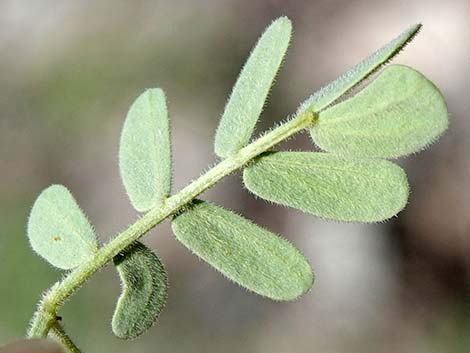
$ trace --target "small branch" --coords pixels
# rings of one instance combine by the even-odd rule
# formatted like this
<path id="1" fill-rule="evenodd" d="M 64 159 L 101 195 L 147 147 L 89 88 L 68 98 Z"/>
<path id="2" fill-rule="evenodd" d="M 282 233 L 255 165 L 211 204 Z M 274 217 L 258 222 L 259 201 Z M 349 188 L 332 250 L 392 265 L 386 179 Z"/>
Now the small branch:
<path id="1" fill-rule="evenodd" d="M 211 187 L 226 176 L 241 168 L 260 154 L 267 151 L 277 144 L 287 139 L 296 133 L 314 124 L 318 118 L 314 112 L 306 111 L 262 136 L 244 148 L 234 155 L 223 160 L 179 192 L 165 200 L 159 207 L 150 211 L 107 244 L 101 247 L 93 258 L 79 267 L 53 286 L 45 295 L 32 321 L 29 337 L 46 337 L 51 323 L 41 319 L 41 314 L 48 313 L 55 316 L 60 306 L 96 272 L 129 246 L 165 219 L 175 213 L 189 203 L 200 194 Z"/>
<path id="2" fill-rule="evenodd" d="M 46 310 L 44 310 L 43 303 L 41 303 L 38 310 L 35 313 L 31 322 L 28 332 L 28 338 L 41 337 L 46 337 L 50 329 L 53 325 L 56 320 L 56 315 Z"/>
<path id="3" fill-rule="evenodd" d="M 50 328 L 52 336 L 65 347 L 66 347 L 69 352 L 72 353 L 81 353 L 80 349 L 76 346 L 59 323 L 59 322 L 55 321 L 55 323 Z"/>

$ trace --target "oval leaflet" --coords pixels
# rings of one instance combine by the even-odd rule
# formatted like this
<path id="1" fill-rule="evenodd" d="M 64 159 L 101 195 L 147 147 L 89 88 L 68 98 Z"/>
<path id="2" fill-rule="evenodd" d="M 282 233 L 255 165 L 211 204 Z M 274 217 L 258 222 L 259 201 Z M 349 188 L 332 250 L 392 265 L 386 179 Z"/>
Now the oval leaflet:
<path id="1" fill-rule="evenodd" d="M 372 160 L 348 159 L 328 153 L 300 152 L 276 152 L 263 155 L 244 170 L 243 176 L 244 184 L 250 191 L 264 199 L 287 206 L 293 207 L 312 214 L 329 219 L 347 221 L 374 222 L 385 220 L 393 216 L 403 209 L 407 200 L 409 189 L 405 173 L 400 167 L 386 160 Z"/>
<path id="2" fill-rule="evenodd" d="M 98 248 L 97 238 L 93 228 L 71 194 L 68 189 L 61 185 L 52 185 L 43 191 L 36 200 L 30 213 L 27 229 L 27 233 L 31 246 L 36 252 L 50 263 L 55 266 L 62 269 L 72 269 L 83 263 L 95 254 Z"/>
<path id="3" fill-rule="evenodd" d="M 236 283 L 260 295 L 276 300 L 292 300 L 302 295 L 313 285 L 314 275 L 309 264 L 303 255 L 287 241 L 244 218 L 213 204 L 196 200 L 189 208 L 172 220 L 172 228 L 178 240 L 197 255 Z"/>
<path id="4" fill-rule="evenodd" d="M 446 129 L 448 124 L 447 115 L 447 109 L 444 99 L 438 89 L 420 73 L 408 67 L 401 65 L 394 65 L 387 68 L 368 86 L 351 98 L 321 112 L 317 122 L 310 130 L 313 141 L 324 150 L 347 156 L 395 158 L 415 152 L 429 145 L 441 135 Z"/>
<path id="5" fill-rule="evenodd" d="M 220 157 L 225 158 L 235 153 L 248 143 L 262 110 L 275 77 L 281 65 L 289 44 L 292 30 L 291 21 L 285 17 L 280 17 L 267 28 L 256 44 L 238 78 L 225 108 L 216 133 L 214 146 L 216 154 Z"/>
<path id="6" fill-rule="evenodd" d="M 130 108 L 121 134 L 119 156 L 119 163 L 122 180 L 132 204 L 137 211 L 144 212 L 151 209 L 169 195 L 171 187 L 171 147 L 169 123 L 165 94 L 160 88 L 148 89 L 138 97 Z"/>

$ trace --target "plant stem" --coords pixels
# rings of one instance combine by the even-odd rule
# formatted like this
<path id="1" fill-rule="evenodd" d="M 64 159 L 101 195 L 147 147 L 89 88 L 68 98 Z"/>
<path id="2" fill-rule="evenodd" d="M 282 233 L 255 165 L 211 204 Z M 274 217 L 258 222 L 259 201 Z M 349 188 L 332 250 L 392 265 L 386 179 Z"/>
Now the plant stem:
<path id="1" fill-rule="evenodd" d="M 65 347 L 67 348 L 70 353 L 81 353 L 80 349 L 77 347 L 66 333 L 61 325 L 56 321 L 55 322 L 51 327 L 51 330 L 53 335 L 56 339 L 59 342 Z"/>
<path id="2" fill-rule="evenodd" d="M 28 333 L 28 337 L 45 337 L 54 325 L 50 318 L 54 318 L 62 304 L 96 272 L 129 246 L 162 221 L 175 213 L 189 203 L 200 194 L 211 187 L 223 178 L 245 165 L 257 156 L 290 137 L 294 134 L 314 124 L 318 118 L 314 112 L 307 111 L 293 118 L 262 136 L 233 155 L 222 161 L 176 194 L 170 197 L 157 207 L 150 211 L 124 231 L 98 250 L 94 257 L 80 266 L 52 287 L 44 296 L 32 320 L 30 329 Z"/>

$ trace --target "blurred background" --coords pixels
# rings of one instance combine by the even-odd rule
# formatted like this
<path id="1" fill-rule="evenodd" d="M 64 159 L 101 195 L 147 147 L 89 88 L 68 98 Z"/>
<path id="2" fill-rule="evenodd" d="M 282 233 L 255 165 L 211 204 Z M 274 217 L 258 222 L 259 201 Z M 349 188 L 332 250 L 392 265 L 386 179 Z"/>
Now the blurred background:
<path id="1" fill-rule="evenodd" d="M 435 146 L 399 162 L 406 168 L 412 191 L 408 206 L 399 216 L 383 224 L 366 225 L 329 222 L 254 199 L 241 186 L 239 173 L 226 179 L 202 197 L 219 203 L 285 236 L 306 253 L 318 277 L 312 291 L 296 302 L 276 303 L 245 292 L 195 257 L 173 238 L 167 221 L 144 238 L 145 243 L 158 251 L 170 275 L 169 302 L 157 325 L 137 341 L 123 342 L 112 336 L 110 321 L 120 289 L 118 277 L 112 266 L 100 272 L 67 303 L 61 313 L 68 331 L 85 352 L 325 352 L 414 352 L 465 352 L 470 346 L 470 121 L 469 112 L 470 70 L 470 9 L 469 0 L 284 1 L 280 0 L 260 1 L 116 1 L 0 0 L 0 343 L 5 343 L 23 336 L 41 293 L 62 275 L 30 251 L 24 228 L 31 205 L 41 190 L 54 182 L 68 186 L 105 241 L 138 218 L 127 199 L 119 177 L 117 155 L 120 130 L 130 104 L 145 88 L 161 86 L 168 94 L 174 153 L 174 190 L 179 190 L 215 160 L 212 143 L 217 123 L 232 85 L 250 50 L 265 27 L 280 14 L 291 17 L 295 30 L 294 40 L 258 129 L 262 131 L 294 112 L 303 99 L 395 36 L 408 26 L 419 21 L 425 24 L 422 33 L 394 61 L 412 66 L 434 81 L 446 97 L 450 114 L 450 128 Z M 307 136 L 301 135 L 280 147 L 304 150 L 313 149 Z"/>

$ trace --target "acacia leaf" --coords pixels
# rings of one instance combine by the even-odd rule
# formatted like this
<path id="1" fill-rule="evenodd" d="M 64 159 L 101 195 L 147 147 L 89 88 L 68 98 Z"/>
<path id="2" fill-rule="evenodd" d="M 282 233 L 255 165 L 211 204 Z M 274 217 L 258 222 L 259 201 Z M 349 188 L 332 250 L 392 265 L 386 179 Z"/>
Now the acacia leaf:
<path id="1" fill-rule="evenodd" d="M 380 221 L 390 218 L 404 208 L 407 200 L 409 189 L 405 173 L 400 167 L 386 160 L 372 160 L 346 159 L 333 154 L 308 152 L 274 152 L 262 156 L 244 170 L 243 178 L 245 186 L 252 192 L 264 199 L 287 206 L 293 207 L 318 216 L 334 220 L 370 222 Z"/>
<path id="2" fill-rule="evenodd" d="M 197 255 L 218 270 L 227 277 L 240 285 L 260 295 L 276 300 L 292 300 L 305 293 L 313 284 L 314 276 L 309 264 L 303 255 L 287 241 L 244 218 L 220 207 L 206 202 L 196 200 L 189 208 L 174 218 L 172 222 L 172 228 L 178 240 Z"/>
<path id="3" fill-rule="evenodd" d="M 136 242 L 130 248 L 114 257 L 113 261 L 120 276 L 123 288 L 122 293 L 118 300 L 112 320 L 112 329 L 114 334 L 118 337 L 124 339 L 131 339 L 136 338 L 144 333 L 154 324 L 166 303 L 168 283 L 168 276 L 160 260 L 156 254 L 140 242 Z"/>
<path id="4" fill-rule="evenodd" d="M 426 147 L 438 138 L 448 127 L 447 108 L 444 99 L 438 89 L 420 73 L 408 67 L 400 65 L 394 65 L 387 68 L 368 86 L 353 97 L 321 112 L 318 121 L 310 130 L 313 141 L 324 150 L 344 155 L 353 156 L 395 158 L 415 152 Z"/>
<path id="5" fill-rule="evenodd" d="M 98 247 L 97 239 L 93 228 L 71 194 L 68 189 L 61 185 L 53 185 L 43 190 L 35 202 L 30 213 L 27 228 L 27 233 L 32 249 L 54 266 L 63 269 L 71 269 L 81 264 L 94 255 Z"/>
<path id="6" fill-rule="evenodd" d="M 388 62 L 402 50 L 418 33 L 422 26 L 421 24 L 414 24 L 395 38 L 362 61 L 344 73 L 335 80 L 323 87 L 312 95 L 305 101 L 299 107 L 296 114 L 300 114 L 308 110 L 311 110 L 318 113 L 360 83 L 370 75 L 375 72 Z"/>
<path id="7" fill-rule="evenodd" d="M 286 17 L 281 17 L 274 21 L 265 31 L 256 44 L 240 74 L 227 103 L 215 136 L 215 152 L 220 157 L 225 158 L 235 153 L 248 143 L 262 110 L 275 77 L 280 67 L 288 47 L 291 36 L 292 26 L 290 20 Z"/>
<path id="8" fill-rule="evenodd" d="M 165 95 L 161 89 L 155 88 L 147 90 L 137 98 L 130 108 L 122 132 L 120 142 L 119 163 L 123 184 L 135 209 L 141 212 L 146 212 L 167 197 L 170 192 L 171 184 L 171 147 L 169 123 Z"/>

